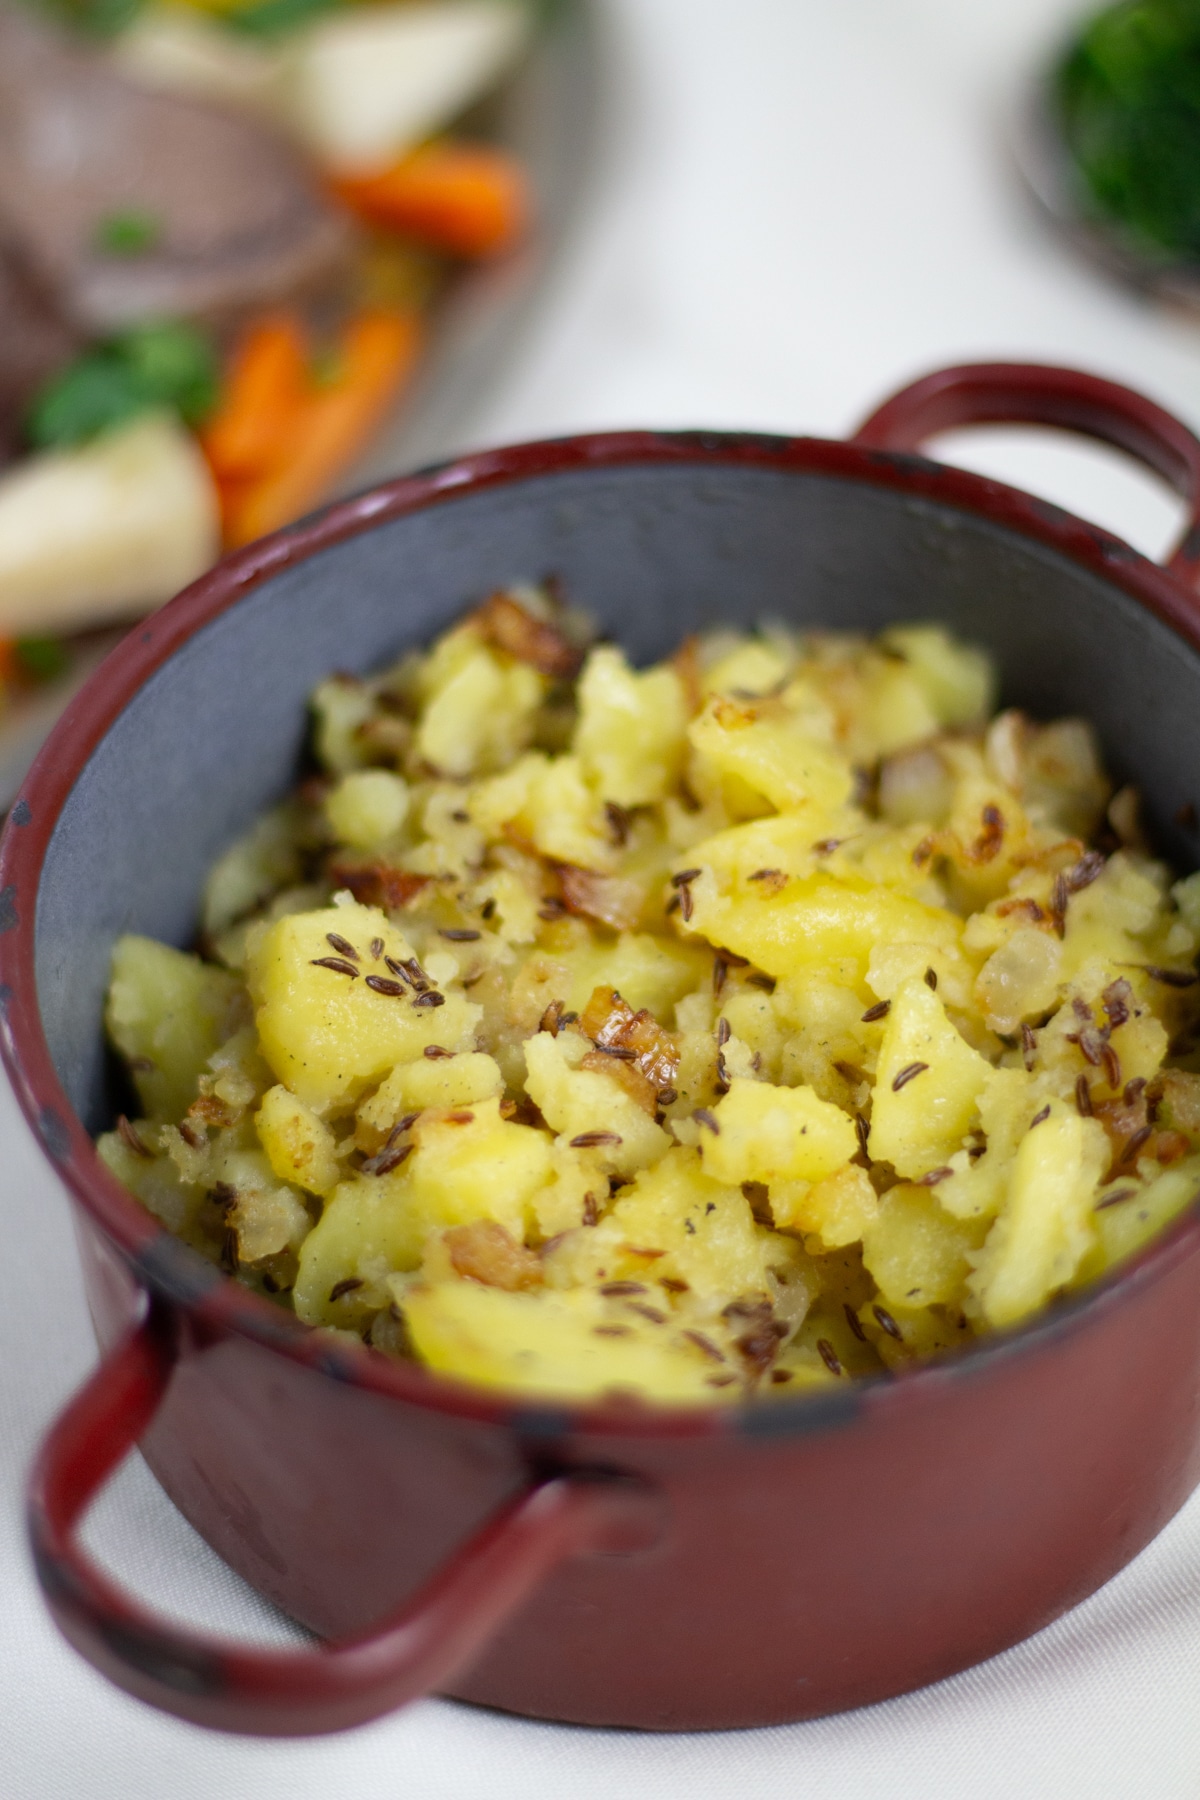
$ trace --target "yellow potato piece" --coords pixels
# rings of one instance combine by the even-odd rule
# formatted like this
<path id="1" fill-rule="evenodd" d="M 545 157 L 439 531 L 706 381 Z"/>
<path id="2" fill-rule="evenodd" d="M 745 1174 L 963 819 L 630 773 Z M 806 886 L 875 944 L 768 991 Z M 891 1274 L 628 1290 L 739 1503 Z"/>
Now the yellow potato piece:
<path id="1" fill-rule="evenodd" d="M 878 1211 L 878 1201 L 868 1173 L 862 1166 L 849 1164 L 819 1182 L 772 1180 L 768 1186 L 772 1217 L 779 1228 L 814 1235 L 825 1250 L 839 1248 L 862 1240 Z"/>
<path id="2" fill-rule="evenodd" d="M 863 1232 L 863 1261 L 889 1305 L 918 1308 L 962 1300 L 969 1271 L 969 1253 L 979 1245 L 984 1227 L 950 1218 L 940 1207 L 934 1193 L 928 1189 L 901 1183 L 882 1197 L 877 1214 Z"/>
<path id="3" fill-rule="evenodd" d="M 281 1180 L 294 1183 L 317 1195 L 325 1195 L 336 1186 L 341 1176 L 333 1135 L 312 1110 L 282 1085 L 276 1085 L 264 1096 L 255 1120 L 259 1138 L 273 1171 Z"/>
<path id="4" fill-rule="evenodd" d="M 479 1051 L 430 1059 L 423 1057 L 395 1068 L 374 1094 L 358 1108 L 358 1118 L 385 1134 L 401 1115 L 431 1107 L 454 1108 L 497 1097 L 502 1093 L 504 1084 L 501 1070 L 493 1058 Z"/>
<path id="5" fill-rule="evenodd" d="M 763 716 L 753 702 L 741 703 L 717 696 L 689 727 L 688 736 L 701 762 L 721 777 L 734 777 L 782 811 L 804 807 L 823 813 L 842 807 L 853 791 L 854 776 L 845 758 L 812 737 L 797 720 L 787 715 Z"/>
<path id="6" fill-rule="evenodd" d="M 715 1300 L 722 1295 L 736 1296 L 768 1289 L 768 1269 L 775 1258 L 774 1239 L 755 1224 L 748 1203 L 737 1186 L 728 1186 L 709 1176 L 696 1152 L 677 1147 L 653 1168 L 639 1175 L 631 1188 L 621 1196 L 607 1221 L 613 1235 L 636 1248 L 665 1252 L 651 1264 L 656 1279 L 664 1275 L 679 1277 L 701 1299 Z"/>
<path id="7" fill-rule="evenodd" d="M 114 947 L 105 1022 L 111 1039 L 130 1063 L 134 1082 L 146 1113 L 155 1119 L 179 1121 L 194 1097 L 198 1080 L 210 1058 L 235 1025 L 238 984 L 229 974 L 192 956 L 145 937 L 126 935 Z"/>
<path id="8" fill-rule="evenodd" d="M 702 1129 L 700 1143 L 705 1173 L 727 1182 L 805 1179 L 818 1182 L 852 1159 L 859 1146 L 853 1119 L 832 1103 L 822 1100 L 808 1087 L 786 1088 L 739 1077 L 732 1080 L 728 1094 L 711 1110 L 719 1130 Z"/>
<path id="9" fill-rule="evenodd" d="M 973 1123 L 980 1095 L 992 1072 L 990 1063 L 968 1045 L 951 1024 L 936 993 L 921 979 L 907 981 L 894 997 L 883 1034 L 873 1095 L 869 1150 L 872 1160 L 890 1162 L 903 1177 L 918 1177 L 948 1163 Z"/>
<path id="10" fill-rule="evenodd" d="M 384 769 L 368 769 L 345 774 L 325 800 L 326 818 L 338 841 L 354 848 L 368 850 L 391 839 L 403 825 L 408 813 L 410 796 L 407 783 L 398 775 Z"/>
<path id="11" fill-rule="evenodd" d="M 593 1148 L 602 1166 L 625 1176 L 658 1160 L 670 1146 L 671 1138 L 607 1073 L 572 1066 L 570 1056 L 582 1057 L 590 1046 L 583 1038 L 568 1039 L 565 1033 L 556 1038 L 544 1031 L 525 1042 L 526 1090 L 553 1131 L 578 1147 Z"/>
<path id="12" fill-rule="evenodd" d="M 641 673 L 633 672 L 619 648 L 601 645 L 590 653 L 581 676 L 578 693 L 580 714 L 572 745 L 587 779 L 601 797 L 629 808 L 660 801 L 679 779 L 687 746 L 687 711 L 682 684 L 675 670 L 665 665 Z"/>
<path id="13" fill-rule="evenodd" d="M 321 1220 L 303 1245 L 295 1294 L 296 1311 L 312 1322 L 349 1323 L 345 1298 L 329 1299 L 334 1286 L 348 1279 L 363 1283 L 351 1299 L 358 1312 L 389 1303 L 382 1286 L 389 1274 L 418 1268 L 433 1233 L 480 1219 L 494 1219 L 521 1243 L 529 1226 L 534 1196 L 555 1174 L 552 1147 L 544 1133 L 501 1119 L 498 1100 L 490 1099 L 460 1112 L 426 1114 L 413 1129 L 414 1150 L 394 1172 L 380 1176 L 361 1175 L 336 1187 Z"/>
<path id="14" fill-rule="evenodd" d="M 1028 1132 L 1017 1149 L 1007 1201 L 986 1242 L 970 1284 L 986 1322 L 995 1329 L 1014 1324 L 1040 1307 L 1051 1295 L 1071 1279 L 1095 1239 L 1093 1206 L 1098 1183 L 1111 1155 L 1102 1127 L 1094 1120 L 1085 1120 L 1059 1102 L 1052 1102 L 1049 1116 Z"/>
<path id="15" fill-rule="evenodd" d="M 717 1388 L 710 1384 L 715 1365 L 678 1333 L 621 1315 L 619 1324 L 599 1293 L 584 1289 L 533 1294 L 511 1293 L 461 1280 L 412 1290 L 405 1296 L 403 1313 L 420 1360 L 441 1374 L 491 1387 L 530 1391 L 564 1399 L 596 1398 L 608 1392 L 632 1392 L 663 1402 L 691 1402 L 740 1397 L 740 1384 Z"/>
<path id="16" fill-rule="evenodd" d="M 480 1009 L 459 992 L 446 993 L 441 1007 L 417 1006 L 415 994 L 379 994 L 367 986 L 367 974 L 394 980 L 385 959 L 403 962 L 413 957 L 411 947 L 378 909 L 349 905 L 287 916 L 268 928 L 249 954 L 247 973 L 263 1054 L 279 1079 L 318 1113 L 353 1098 L 400 1063 L 414 1060 L 429 1043 L 452 1049 L 471 1049 Z M 357 977 L 323 965 L 327 958 L 348 961 L 330 941 L 331 935 L 349 942 L 358 952 Z M 381 957 L 373 956 L 369 947 L 377 941 L 383 945 Z"/>
<path id="17" fill-rule="evenodd" d="M 961 924 L 950 912 L 849 876 L 841 880 L 821 874 L 790 882 L 770 898 L 732 896 L 721 889 L 715 876 L 706 868 L 690 886 L 693 899 L 691 930 L 744 957 L 777 979 L 814 971 L 855 983 L 863 979 L 875 945 L 889 941 L 927 943 L 955 952 L 961 935 Z"/>

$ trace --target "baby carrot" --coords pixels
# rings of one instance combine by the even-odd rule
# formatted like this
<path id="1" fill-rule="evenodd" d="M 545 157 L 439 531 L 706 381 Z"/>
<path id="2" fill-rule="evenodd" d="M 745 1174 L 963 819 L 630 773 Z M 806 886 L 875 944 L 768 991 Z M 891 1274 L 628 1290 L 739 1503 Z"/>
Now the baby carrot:
<path id="1" fill-rule="evenodd" d="M 201 434 L 202 446 L 219 486 L 263 475 L 285 457 L 298 414 L 306 401 L 310 351 L 304 326 L 293 314 L 281 313 L 268 316 L 251 326 L 237 346 L 215 410 Z"/>
<path id="2" fill-rule="evenodd" d="M 390 168 L 373 175 L 338 179 L 333 189 L 343 202 L 369 222 L 401 231 L 456 256 L 475 259 L 489 257 L 509 247 L 527 228 L 531 210 L 528 179 L 520 162 L 509 153 L 484 143 L 433 142 L 415 151 Z"/>
<path id="3" fill-rule="evenodd" d="M 411 371 L 419 350 L 421 333 L 419 315 L 371 309 L 354 318 L 344 332 L 336 358 L 336 375 L 323 387 L 312 388 L 293 421 L 287 457 L 239 490 L 227 489 L 226 540 L 230 546 L 242 545 L 295 519 L 319 501 L 336 478 L 363 447 Z"/>

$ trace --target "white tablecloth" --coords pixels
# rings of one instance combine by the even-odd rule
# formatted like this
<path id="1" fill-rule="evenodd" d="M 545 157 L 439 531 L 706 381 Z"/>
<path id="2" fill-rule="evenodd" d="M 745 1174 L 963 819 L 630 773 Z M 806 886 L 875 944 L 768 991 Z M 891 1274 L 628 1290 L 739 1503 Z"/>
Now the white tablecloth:
<path id="1" fill-rule="evenodd" d="M 609 147 L 588 217 L 535 340 L 475 435 L 481 442 L 629 423 L 732 425 L 841 434 L 897 383 L 945 361 L 997 356 L 1070 361 L 1132 382 L 1200 425 L 1200 330 L 1151 312 L 1075 264 L 1027 213 L 1004 162 L 1006 122 L 1022 71 L 1077 7 L 1059 0 L 608 0 L 615 82 Z M 294 1745 L 221 1738 L 162 1718 L 112 1690 L 61 1644 L 44 1616 L 29 1570 L 20 1521 L 21 1478 L 39 1434 L 93 1358 L 65 1201 L 1 1087 L 3 1270 L 0 1318 L 0 1796 L 17 1800 L 392 1800 L 705 1800 L 733 1792 L 838 1800 L 1179 1797 L 1200 1795 L 1200 1498 L 1110 1587 L 1033 1641 L 940 1687 L 854 1715 L 774 1731 L 675 1738 L 545 1727 L 435 1701 L 339 1739 Z M 158 1602 L 218 1628 L 285 1641 L 291 1629 L 230 1575 L 174 1512 L 135 1460 L 99 1506 L 90 1536 L 111 1564 Z M 1150 480 L 1128 473 L 1105 454 L 990 435 L 946 448 L 1105 521 L 1150 550 L 1163 547 L 1179 515 Z"/>

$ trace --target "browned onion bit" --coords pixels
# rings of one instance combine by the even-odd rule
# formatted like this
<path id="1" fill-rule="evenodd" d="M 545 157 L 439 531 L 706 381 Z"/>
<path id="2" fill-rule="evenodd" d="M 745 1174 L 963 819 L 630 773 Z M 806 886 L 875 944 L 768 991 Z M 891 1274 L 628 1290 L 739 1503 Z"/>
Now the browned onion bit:
<path id="1" fill-rule="evenodd" d="M 330 931 L 326 936 L 326 940 L 339 955 L 355 963 L 361 960 L 358 952 L 348 940 L 339 934 Z"/>
<path id="2" fill-rule="evenodd" d="M 892 1083 L 892 1091 L 898 1092 L 911 1081 L 928 1069 L 929 1065 L 924 1062 L 917 1061 L 906 1065 L 895 1077 Z"/>

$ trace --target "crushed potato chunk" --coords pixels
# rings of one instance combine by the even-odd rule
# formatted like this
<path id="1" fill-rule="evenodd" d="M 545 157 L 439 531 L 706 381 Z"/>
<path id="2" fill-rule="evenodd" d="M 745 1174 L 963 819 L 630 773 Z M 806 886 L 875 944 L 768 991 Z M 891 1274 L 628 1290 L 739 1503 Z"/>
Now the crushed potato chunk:
<path id="1" fill-rule="evenodd" d="M 99 1143 L 108 1166 L 166 1227 L 307 1322 L 468 1382 L 577 1400 L 612 1393 L 688 1404 L 785 1395 L 903 1367 L 1020 1323 L 1136 1252 L 1200 1196 L 1200 874 L 1178 882 L 1143 846 L 1131 789 L 1114 797 L 1088 724 L 993 713 L 995 680 L 987 656 L 930 624 L 895 626 L 877 642 L 835 633 L 715 633 L 640 671 L 545 589 L 495 593 L 432 646 L 371 677 L 332 676 L 313 695 L 315 773 L 220 858 L 203 901 L 202 956 L 127 936 L 115 948 L 106 1022 L 137 1103 Z"/>

